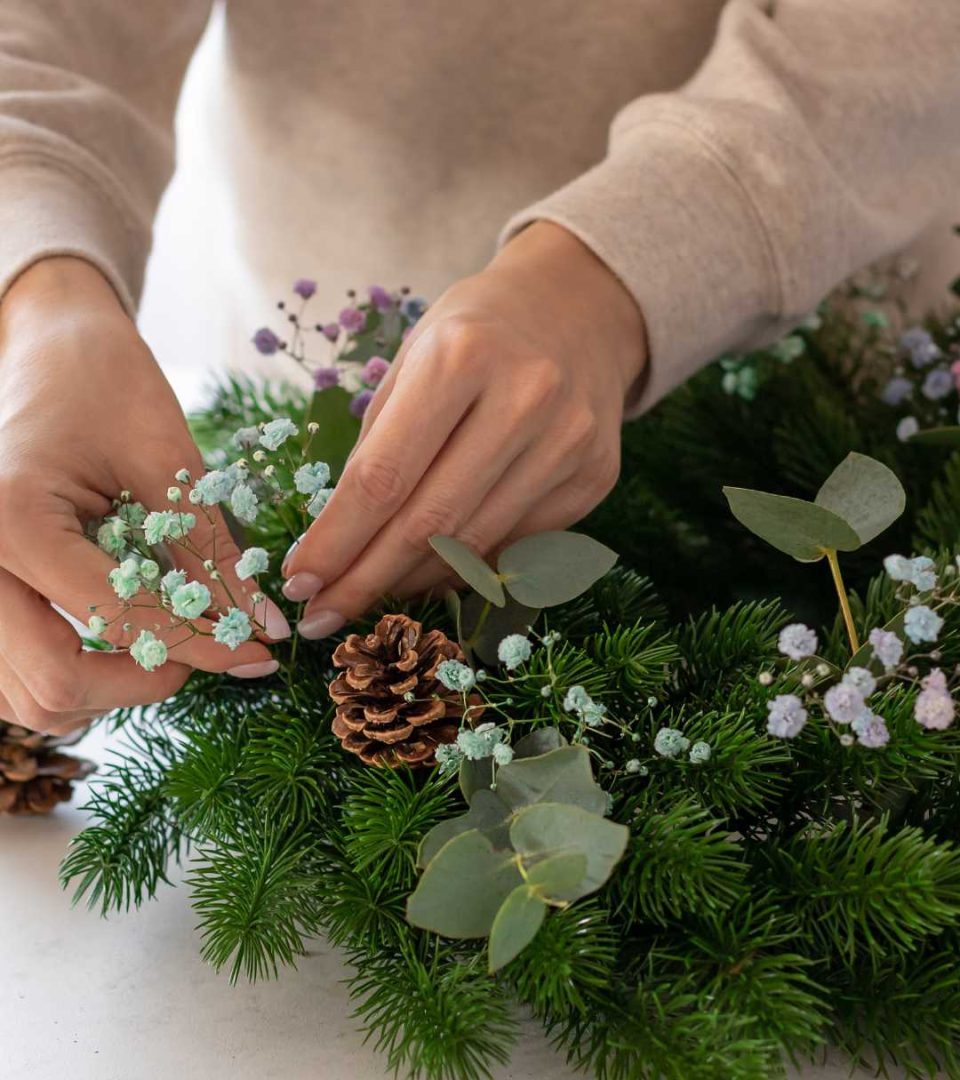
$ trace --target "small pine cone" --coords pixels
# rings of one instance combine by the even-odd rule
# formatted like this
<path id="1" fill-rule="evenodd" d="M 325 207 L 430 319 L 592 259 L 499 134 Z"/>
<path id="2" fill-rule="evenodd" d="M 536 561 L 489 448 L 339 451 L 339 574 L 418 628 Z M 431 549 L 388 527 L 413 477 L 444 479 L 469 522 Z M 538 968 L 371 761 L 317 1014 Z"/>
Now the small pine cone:
<path id="1" fill-rule="evenodd" d="M 333 654 L 333 665 L 347 670 L 330 684 L 329 692 L 337 707 L 332 729 L 346 750 L 358 755 L 367 764 L 390 767 L 435 765 L 436 745 L 455 742 L 464 710 L 461 695 L 443 686 L 434 674 L 442 661 L 465 659 L 459 647 L 438 630 L 424 632 L 421 624 L 404 615 L 387 615 L 379 621 L 371 635 L 351 634 Z M 475 695 L 469 699 L 472 717 L 479 715 L 480 698 Z"/>
<path id="2" fill-rule="evenodd" d="M 70 800 L 72 793 L 72 781 L 85 777 L 95 769 L 93 763 L 62 753 L 60 748 L 76 741 L 79 735 L 64 737 L 47 736 L 0 720 L 0 815 L 48 814 L 58 803 Z"/>

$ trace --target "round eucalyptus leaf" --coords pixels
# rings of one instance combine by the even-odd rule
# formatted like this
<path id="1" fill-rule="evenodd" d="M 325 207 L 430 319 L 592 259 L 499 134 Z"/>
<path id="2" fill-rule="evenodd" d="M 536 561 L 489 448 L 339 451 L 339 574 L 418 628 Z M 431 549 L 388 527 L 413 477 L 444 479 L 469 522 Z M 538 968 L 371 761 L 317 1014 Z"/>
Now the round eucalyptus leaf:
<path id="1" fill-rule="evenodd" d="M 550 856 L 536 863 L 527 869 L 526 880 L 529 885 L 536 887 L 539 894 L 549 900 L 569 902 L 577 899 L 583 895 L 582 891 L 587 868 L 587 857 L 581 852 L 572 852 Z"/>
<path id="2" fill-rule="evenodd" d="M 466 814 L 442 821 L 432 828 L 421 841 L 418 857 L 418 866 L 425 868 L 447 843 L 456 836 L 473 829 L 482 832 L 496 849 L 503 849 L 509 846 L 508 830 L 505 824 L 511 810 L 489 789 L 481 789 L 475 793 Z"/>
<path id="3" fill-rule="evenodd" d="M 506 600 L 502 584 L 493 569 L 471 549 L 461 542 L 452 537 L 435 535 L 429 538 L 430 545 L 436 552 L 459 576 L 464 582 L 497 607 L 502 607 Z"/>
<path id="4" fill-rule="evenodd" d="M 600 815 L 607 809 L 607 795 L 594 780 L 588 750 L 582 746 L 562 746 L 545 754 L 514 760 L 499 769 L 497 776 L 497 796 L 513 809 L 544 801 L 568 803 Z"/>
<path id="5" fill-rule="evenodd" d="M 855 530 L 833 511 L 804 500 L 744 488 L 724 487 L 723 491 L 733 514 L 746 528 L 776 548 L 802 562 L 812 562 L 822 558 L 827 550 L 854 551 L 862 545 Z"/>
<path id="6" fill-rule="evenodd" d="M 815 499 L 815 503 L 837 514 L 856 532 L 862 544 L 866 544 L 890 526 L 904 511 L 906 500 L 905 492 L 897 476 L 885 465 L 873 458 L 857 453 L 850 453 L 824 482 Z"/>
<path id="7" fill-rule="evenodd" d="M 488 958 L 489 972 L 493 974 L 512 960 L 531 942 L 538 932 L 546 914 L 546 906 L 528 885 L 520 885 L 509 894 L 496 914 L 491 931 L 488 947 Z"/>
<path id="8" fill-rule="evenodd" d="M 525 537 L 506 548 L 498 558 L 498 569 L 507 591 L 520 603 L 533 608 L 542 608 L 564 603 L 580 595 L 611 569 L 617 561 L 616 552 L 590 537 L 573 532 L 551 531 Z"/>
<path id="9" fill-rule="evenodd" d="M 556 727 L 541 727 L 529 732 L 512 745 L 516 759 L 539 756 L 569 744 L 566 739 Z"/>
<path id="10" fill-rule="evenodd" d="M 461 621 L 463 636 L 469 643 L 471 648 L 483 662 L 492 665 L 498 664 L 497 648 L 504 637 L 515 633 L 526 634 L 535 623 L 540 613 L 539 609 L 525 606 L 510 596 L 506 596 L 504 607 L 490 608 L 483 617 L 484 598 L 475 592 L 465 597 L 462 604 Z"/>

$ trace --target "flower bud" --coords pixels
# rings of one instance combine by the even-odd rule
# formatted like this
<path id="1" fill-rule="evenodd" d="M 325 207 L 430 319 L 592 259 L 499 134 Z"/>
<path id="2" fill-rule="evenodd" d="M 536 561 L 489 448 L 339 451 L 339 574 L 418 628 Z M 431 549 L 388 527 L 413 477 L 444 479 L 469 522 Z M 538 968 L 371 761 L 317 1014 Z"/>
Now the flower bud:
<path id="1" fill-rule="evenodd" d="M 209 572 L 213 571 L 215 568 L 215 563 L 209 559 L 204 561 L 203 566 L 206 571 Z"/>
<path id="2" fill-rule="evenodd" d="M 182 492 L 178 487 L 172 486 L 167 491 L 167 499 L 172 503 L 179 503 L 182 498 Z"/>
<path id="3" fill-rule="evenodd" d="M 310 422 L 307 426 L 307 430 L 309 434 L 314 435 L 318 433 L 320 428 L 319 424 L 316 422 Z"/>

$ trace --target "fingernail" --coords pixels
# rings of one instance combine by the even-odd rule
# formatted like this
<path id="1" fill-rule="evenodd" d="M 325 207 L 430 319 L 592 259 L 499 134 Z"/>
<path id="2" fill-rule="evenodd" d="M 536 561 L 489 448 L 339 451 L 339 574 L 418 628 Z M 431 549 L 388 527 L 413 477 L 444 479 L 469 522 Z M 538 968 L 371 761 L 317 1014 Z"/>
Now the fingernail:
<path id="1" fill-rule="evenodd" d="M 237 678 L 246 679 L 262 678 L 274 674 L 279 668 L 278 660 L 272 659 L 271 660 L 247 664 L 228 669 L 227 674 Z"/>
<path id="2" fill-rule="evenodd" d="M 278 606 L 271 599 L 266 598 L 263 624 L 267 635 L 274 640 L 281 640 L 291 636 L 291 628 L 286 618 Z"/>
<path id="3" fill-rule="evenodd" d="M 282 575 L 286 576 L 288 564 L 305 534 L 303 534 L 295 540 L 294 540 L 284 557 L 281 569 Z"/>
<path id="4" fill-rule="evenodd" d="M 319 639 L 331 635 L 341 628 L 345 622 L 345 618 L 336 611 L 319 611 L 311 614 L 299 623 L 297 629 L 301 636 L 308 639 Z"/>
<path id="5" fill-rule="evenodd" d="M 301 572 L 292 576 L 282 587 L 283 594 L 290 600 L 299 602 L 307 600 L 314 596 L 323 586 L 323 580 L 310 572 Z"/>

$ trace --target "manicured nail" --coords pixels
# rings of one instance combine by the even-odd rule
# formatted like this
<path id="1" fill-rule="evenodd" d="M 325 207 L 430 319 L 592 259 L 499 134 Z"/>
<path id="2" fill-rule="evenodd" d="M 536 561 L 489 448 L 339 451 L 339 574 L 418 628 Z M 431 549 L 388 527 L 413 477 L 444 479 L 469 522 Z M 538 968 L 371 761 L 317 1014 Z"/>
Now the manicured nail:
<path id="1" fill-rule="evenodd" d="M 298 602 L 306 601 L 315 595 L 323 586 L 323 580 L 310 572 L 301 572 L 292 576 L 282 587 L 283 594 L 290 600 Z"/>
<path id="2" fill-rule="evenodd" d="M 305 534 L 303 534 L 292 543 L 284 557 L 281 569 L 282 575 L 286 576 L 288 564 Z"/>
<path id="3" fill-rule="evenodd" d="M 271 599 L 267 598 L 264 607 L 263 623 L 267 635 L 274 640 L 281 640 L 291 636 L 291 628 L 286 618 L 278 606 Z"/>
<path id="4" fill-rule="evenodd" d="M 304 618 L 298 625 L 298 631 L 302 637 L 309 639 L 319 639 L 331 635 L 341 628 L 345 622 L 345 618 L 336 611 L 317 611 Z"/>
<path id="5" fill-rule="evenodd" d="M 228 670 L 226 674 L 243 679 L 252 679 L 265 677 L 274 674 L 279 668 L 278 660 L 272 659 L 265 661 L 241 665 Z"/>

